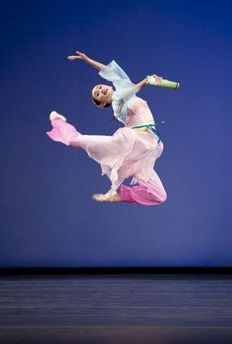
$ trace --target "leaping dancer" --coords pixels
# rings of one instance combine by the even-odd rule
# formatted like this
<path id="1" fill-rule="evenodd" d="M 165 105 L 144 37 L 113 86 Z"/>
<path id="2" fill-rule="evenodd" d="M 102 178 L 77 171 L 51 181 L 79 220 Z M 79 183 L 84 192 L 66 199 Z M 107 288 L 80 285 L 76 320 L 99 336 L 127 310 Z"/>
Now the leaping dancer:
<path id="1" fill-rule="evenodd" d="M 93 199 L 97 201 L 106 201 L 110 202 L 119 201 L 148 205 L 159 205 L 167 199 L 166 192 L 160 179 L 154 168 L 156 160 L 161 156 L 163 149 L 163 143 L 156 129 L 154 118 L 146 102 L 136 95 L 145 85 L 155 85 L 178 88 L 179 84 L 173 83 L 155 75 L 148 76 L 138 83 L 134 85 L 120 66 L 114 60 L 107 65 L 100 63 L 90 58 L 85 53 L 77 52 L 73 55 L 67 58 L 71 61 L 76 61 L 80 60 L 99 70 L 99 75 L 108 81 L 112 82 L 114 87 L 104 84 L 100 84 L 93 87 L 91 95 L 93 102 L 98 106 L 102 108 L 112 106 L 115 118 L 125 125 L 123 128 L 119 128 L 112 136 L 90 135 L 83 135 L 78 131 L 71 124 L 67 123 L 67 118 L 53 110 L 49 116 L 52 126 L 52 130 L 47 133 L 50 138 L 55 141 L 61 142 L 66 145 L 84 149 L 90 157 L 100 164 L 102 171 L 102 175 L 106 174 L 111 182 L 111 188 L 106 194 L 94 194 Z M 129 186 L 123 184 L 124 180 L 132 176 L 132 180 Z"/>

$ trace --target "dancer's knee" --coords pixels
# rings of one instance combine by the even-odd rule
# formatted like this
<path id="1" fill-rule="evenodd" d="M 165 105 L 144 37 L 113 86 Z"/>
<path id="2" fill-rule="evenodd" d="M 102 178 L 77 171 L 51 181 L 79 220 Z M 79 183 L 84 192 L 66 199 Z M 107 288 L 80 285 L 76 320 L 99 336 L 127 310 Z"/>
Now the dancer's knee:
<path id="1" fill-rule="evenodd" d="M 163 190 L 163 191 L 159 196 L 159 200 L 160 204 L 164 203 L 167 199 L 167 194 L 165 190 Z"/>

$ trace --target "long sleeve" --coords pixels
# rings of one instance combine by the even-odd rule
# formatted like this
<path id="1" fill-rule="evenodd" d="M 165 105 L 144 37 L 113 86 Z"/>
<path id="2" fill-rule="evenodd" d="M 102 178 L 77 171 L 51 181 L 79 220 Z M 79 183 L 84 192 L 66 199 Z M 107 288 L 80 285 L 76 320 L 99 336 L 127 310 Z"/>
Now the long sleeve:
<path id="1" fill-rule="evenodd" d="M 115 87 L 115 88 L 120 87 L 129 87 L 133 85 L 133 84 L 130 79 L 120 66 L 113 60 L 103 69 L 99 72 L 99 75 L 103 78 L 113 83 Z"/>

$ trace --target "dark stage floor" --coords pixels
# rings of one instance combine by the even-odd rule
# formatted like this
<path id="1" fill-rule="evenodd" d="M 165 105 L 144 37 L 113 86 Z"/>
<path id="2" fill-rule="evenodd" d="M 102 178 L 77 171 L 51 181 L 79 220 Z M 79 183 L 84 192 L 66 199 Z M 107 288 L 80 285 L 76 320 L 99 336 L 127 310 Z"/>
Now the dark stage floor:
<path id="1" fill-rule="evenodd" d="M 165 274 L 108 274 L 92 275 L 84 274 L 57 275 L 51 274 L 40 275 L 1 275 L 0 280 L 0 344 L 15 343 L 31 344 L 42 343 L 81 343 L 97 343 L 168 344 L 216 343 L 214 344 L 232 343 L 232 279 L 230 275 Z"/>

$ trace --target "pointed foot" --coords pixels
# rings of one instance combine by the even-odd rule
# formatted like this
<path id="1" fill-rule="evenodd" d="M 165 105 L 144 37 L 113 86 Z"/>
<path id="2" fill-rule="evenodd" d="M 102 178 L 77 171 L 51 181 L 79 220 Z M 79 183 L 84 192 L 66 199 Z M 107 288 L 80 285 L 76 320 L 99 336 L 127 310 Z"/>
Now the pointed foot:
<path id="1" fill-rule="evenodd" d="M 50 121 L 57 120 L 55 119 L 60 119 L 66 122 L 67 120 L 64 116 L 55 111 L 52 111 L 49 116 Z"/>

